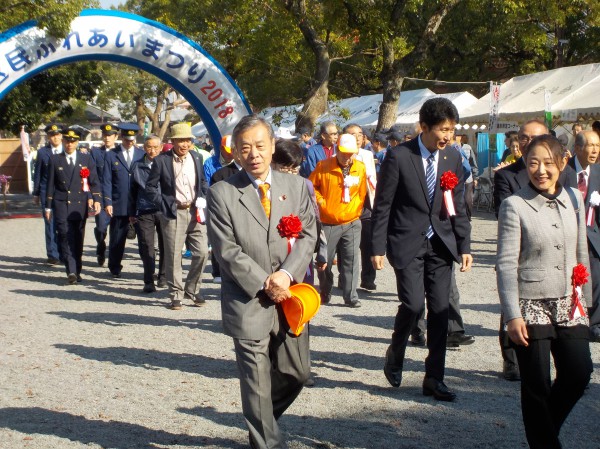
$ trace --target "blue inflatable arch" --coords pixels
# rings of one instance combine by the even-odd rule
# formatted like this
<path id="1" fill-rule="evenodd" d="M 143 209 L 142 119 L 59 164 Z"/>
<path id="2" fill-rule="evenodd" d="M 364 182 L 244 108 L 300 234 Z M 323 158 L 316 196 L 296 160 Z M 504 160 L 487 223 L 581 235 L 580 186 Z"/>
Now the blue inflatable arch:
<path id="1" fill-rule="evenodd" d="M 180 33 L 160 23 L 132 14 L 117 11 L 92 9 L 83 11 L 71 24 L 69 34 L 63 39 L 52 38 L 36 26 L 36 21 L 29 21 L 0 34 L 0 100 L 16 86 L 39 73 L 53 67 L 79 61 L 93 60 L 112 61 L 137 67 L 156 76 L 170 85 L 183 95 L 201 117 L 213 141 L 218 145 L 222 134 L 229 134 L 239 119 L 250 113 L 250 108 L 238 86 L 223 68 L 199 45 Z"/>

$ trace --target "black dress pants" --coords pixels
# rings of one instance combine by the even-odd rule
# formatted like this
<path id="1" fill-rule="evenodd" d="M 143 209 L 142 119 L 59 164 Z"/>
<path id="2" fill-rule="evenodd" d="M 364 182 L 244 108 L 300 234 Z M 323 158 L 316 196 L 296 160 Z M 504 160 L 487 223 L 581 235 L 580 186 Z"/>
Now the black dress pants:
<path id="1" fill-rule="evenodd" d="M 65 263 L 66 273 L 80 275 L 82 268 L 82 259 L 85 231 L 86 219 L 80 220 L 70 220 L 56 219 L 56 224 L 58 239 L 58 243 L 61 249 L 62 260 Z"/>
<path id="2" fill-rule="evenodd" d="M 449 295 L 453 258 L 439 237 L 435 235 L 430 239 L 424 239 L 422 246 L 412 261 L 404 269 L 395 269 L 398 295 L 401 302 L 395 321 L 391 347 L 393 369 L 402 370 L 407 342 L 412 329 L 416 326 L 419 315 L 426 299 L 428 316 L 427 325 L 427 344 L 429 353 L 425 361 L 425 375 L 443 381 L 444 376 L 448 319 Z"/>
<path id="3" fill-rule="evenodd" d="M 149 284 L 153 283 L 153 278 L 156 268 L 155 246 L 154 243 L 155 230 L 158 237 L 159 259 L 159 267 L 158 274 L 159 278 L 165 278 L 165 270 L 163 261 L 164 257 L 164 247 L 160 221 L 161 214 L 157 212 L 142 213 L 137 217 L 136 228 L 138 239 L 138 249 L 143 264 L 144 272 L 144 283 Z"/>
<path id="4" fill-rule="evenodd" d="M 109 237 L 109 247 L 108 268 L 112 274 L 120 274 L 122 267 L 121 263 L 123 258 L 128 230 L 129 228 L 129 216 L 113 216 L 110 221 Z"/>
<path id="5" fill-rule="evenodd" d="M 588 239 L 589 257 L 591 273 L 592 287 L 593 289 L 591 305 L 589 309 L 589 321 L 590 327 L 595 326 L 600 326 L 600 258 L 591 244 Z"/>
<path id="6" fill-rule="evenodd" d="M 376 271 L 371 261 L 372 247 L 371 228 L 372 230 L 371 222 L 371 218 L 365 218 L 360 220 L 362 225 L 361 232 L 360 250 L 361 254 L 361 284 L 368 285 L 375 283 L 376 275 Z"/>
<path id="7" fill-rule="evenodd" d="M 515 346 L 521 377 L 521 400 L 523 420 L 527 439 L 531 449 L 560 449 L 559 433 L 562 425 L 588 385 L 593 368 L 588 338 L 571 335 L 578 331 L 573 328 L 555 327 L 556 332 L 554 337 L 540 339 L 530 338 L 529 347 Z M 552 384 L 550 376 L 550 354 L 553 358 L 556 370 L 556 378 Z M 587 327 L 584 328 L 580 334 L 588 335 Z"/>

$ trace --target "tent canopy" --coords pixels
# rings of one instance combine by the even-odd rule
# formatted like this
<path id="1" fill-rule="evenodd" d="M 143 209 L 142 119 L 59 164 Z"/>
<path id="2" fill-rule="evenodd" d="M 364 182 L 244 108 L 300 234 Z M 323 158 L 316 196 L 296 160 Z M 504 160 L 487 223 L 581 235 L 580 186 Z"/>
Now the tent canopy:
<path id="1" fill-rule="evenodd" d="M 504 121 L 512 121 L 521 122 L 544 115 L 545 105 L 544 91 L 550 91 L 551 110 L 554 117 L 566 121 L 573 121 L 600 116 L 600 98 L 598 94 L 600 87 L 600 64 L 588 64 L 579 66 L 566 67 L 512 78 L 501 86 L 499 105 L 499 120 Z M 465 110 L 461 117 L 461 121 L 485 123 L 489 120 L 490 104 L 490 95 L 489 93 Z"/>

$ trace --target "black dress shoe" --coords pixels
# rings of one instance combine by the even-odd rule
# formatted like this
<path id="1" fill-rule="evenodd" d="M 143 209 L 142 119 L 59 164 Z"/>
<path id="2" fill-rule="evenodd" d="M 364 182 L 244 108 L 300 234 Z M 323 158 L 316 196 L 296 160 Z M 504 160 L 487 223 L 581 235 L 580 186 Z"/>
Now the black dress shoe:
<path id="1" fill-rule="evenodd" d="M 446 347 L 450 348 L 457 347 L 461 345 L 469 345 L 474 343 L 475 337 L 471 335 L 467 335 L 461 332 L 454 332 L 449 334 L 448 334 L 447 338 Z"/>
<path id="2" fill-rule="evenodd" d="M 509 361 L 505 360 L 503 363 L 503 376 L 506 380 L 511 381 L 520 381 L 521 379 L 518 365 L 515 364 Z"/>
<path id="3" fill-rule="evenodd" d="M 428 396 L 433 396 L 437 400 L 442 401 L 453 402 L 456 398 L 456 394 L 448 389 L 448 388 L 443 382 L 431 377 L 425 377 L 423 384 L 423 395 Z"/>
<path id="4" fill-rule="evenodd" d="M 357 300 L 350 302 L 346 303 L 347 306 L 353 308 L 360 308 L 362 305 L 360 301 L 358 300 Z"/>
<path id="5" fill-rule="evenodd" d="M 50 265 L 56 265 L 60 263 L 60 260 L 52 257 L 49 257 L 46 262 Z"/>
<path id="6" fill-rule="evenodd" d="M 153 283 L 147 283 L 144 285 L 143 292 L 146 293 L 152 293 L 156 291 L 156 289 Z"/>
<path id="7" fill-rule="evenodd" d="M 83 281 L 81 275 L 77 275 L 77 282 L 80 283 Z"/>
<path id="8" fill-rule="evenodd" d="M 426 346 L 426 338 L 424 333 L 421 333 L 417 334 L 411 335 L 409 341 L 412 345 L 422 347 Z"/>
<path id="9" fill-rule="evenodd" d="M 376 290 L 377 287 L 375 283 L 361 283 L 360 286 L 361 289 L 372 291 Z"/>
<path id="10" fill-rule="evenodd" d="M 77 280 L 77 276 L 75 273 L 71 273 L 69 274 L 68 275 L 68 284 L 71 285 L 72 285 L 76 284 Z"/>
<path id="11" fill-rule="evenodd" d="M 326 294 L 328 295 L 321 295 L 321 304 L 329 304 L 331 299 L 331 294 Z"/>
<path id="12" fill-rule="evenodd" d="M 164 278 L 159 276 L 157 282 L 156 286 L 160 288 L 164 288 L 167 287 L 167 283 L 165 279 Z"/>
<path id="13" fill-rule="evenodd" d="M 397 388 L 401 385 L 402 379 L 402 369 L 397 369 L 399 368 L 393 366 L 391 362 L 391 347 L 388 347 L 385 358 L 384 370 L 384 374 L 386 378 L 392 387 Z"/>
<path id="14" fill-rule="evenodd" d="M 104 266 L 105 262 L 105 256 L 103 255 L 98 255 L 97 258 L 97 262 L 100 267 Z"/>

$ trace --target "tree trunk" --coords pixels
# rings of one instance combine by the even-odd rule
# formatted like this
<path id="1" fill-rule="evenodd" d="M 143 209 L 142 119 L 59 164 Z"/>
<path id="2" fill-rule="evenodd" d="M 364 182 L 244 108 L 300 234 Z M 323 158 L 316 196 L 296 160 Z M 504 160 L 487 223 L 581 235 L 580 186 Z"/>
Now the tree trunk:
<path id="1" fill-rule="evenodd" d="M 395 62 L 395 54 L 393 46 L 393 41 L 387 40 L 382 43 L 383 57 L 383 66 L 381 74 L 381 78 L 383 86 L 383 100 L 379 110 L 378 121 L 376 131 L 378 132 L 383 129 L 387 129 L 394 125 L 397 119 L 397 111 L 400 98 L 402 82 L 404 78 L 396 66 Z"/>
<path id="2" fill-rule="evenodd" d="M 327 110 L 328 90 L 329 75 L 331 63 L 327 43 L 321 39 L 317 31 L 312 25 L 310 21 L 310 14 L 307 13 L 305 0 L 284 0 L 283 2 L 285 7 L 293 16 L 298 22 L 298 26 L 304 37 L 307 43 L 315 55 L 315 66 L 314 79 L 311 88 L 304 101 L 304 105 L 297 117 L 295 124 L 297 129 L 301 126 L 309 126 L 312 130 L 317 120 L 317 118 Z"/>

